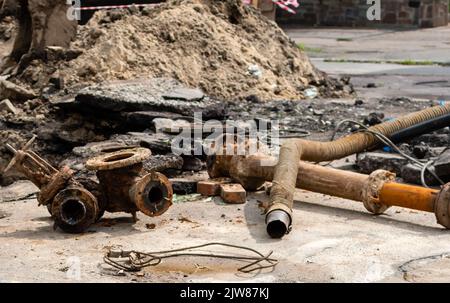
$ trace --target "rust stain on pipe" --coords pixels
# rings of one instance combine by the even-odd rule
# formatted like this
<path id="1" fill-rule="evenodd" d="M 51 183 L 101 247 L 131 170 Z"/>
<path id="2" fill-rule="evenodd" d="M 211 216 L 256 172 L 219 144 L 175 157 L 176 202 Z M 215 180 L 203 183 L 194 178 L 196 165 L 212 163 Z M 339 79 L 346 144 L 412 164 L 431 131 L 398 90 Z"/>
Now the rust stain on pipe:
<path id="1" fill-rule="evenodd" d="M 364 190 L 363 190 L 368 179 L 367 175 L 320 166 L 311 164 L 304 162 L 300 162 L 296 184 L 300 188 L 310 191 L 343 198 L 356 201 L 362 201 L 364 194 Z"/>

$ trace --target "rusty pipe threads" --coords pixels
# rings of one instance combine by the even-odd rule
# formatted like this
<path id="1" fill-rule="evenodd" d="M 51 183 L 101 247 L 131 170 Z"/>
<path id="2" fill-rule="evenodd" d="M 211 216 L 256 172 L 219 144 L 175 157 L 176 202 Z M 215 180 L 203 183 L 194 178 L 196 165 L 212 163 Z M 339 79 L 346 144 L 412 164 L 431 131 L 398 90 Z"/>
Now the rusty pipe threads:
<path id="1" fill-rule="evenodd" d="M 298 164 L 298 172 L 295 183 L 297 188 L 351 200 L 362 202 L 366 209 L 373 214 L 381 214 L 391 206 L 396 206 L 435 213 L 438 223 L 450 229 L 450 183 L 443 187 L 440 191 L 422 187 L 396 183 L 394 174 L 383 170 L 378 170 L 368 175 L 316 165 L 301 161 Z M 212 178 L 223 177 L 230 177 L 241 183 L 245 188 L 250 189 L 260 186 L 266 181 L 270 181 L 274 178 L 276 167 L 275 168 L 276 159 L 261 155 L 252 156 L 214 156 L 209 161 L 208 171 Z M 267 209 L 272 212 L 271 221 L 266 221 L 268 234 L 279 237 L 287 233 L 291 224 L 291 208 L 282 203 L 276 210 Z M 272 161 L 273 165 L 266 165 Z"/>
<path id="2" fill-rule="evenodd" d="M 267 213 L 266 221 L 268 225 L 273 223 L 279 225 L 280 212 L 286 212 L 286 214 L 291 219 L 282 222 L 288 224 L 284 230 L 289 231 L 292 220 L 292 211 L 293 197 L 297 176 L 299 172 L 299 161 L 302 160 L 319 162 L 338 159 L 356 153 L 360 152 L 373 146 L 378 141 L 372 133 L 363 132 L 352 134 L 332 142 L 317 142 L 299 139 L 290 140 L 283 144 L 280 150 L 279 161 L 275 169 L 273 180 L 273 185 L 270 197 L 270 207 Z M 404 116 L 393 121 L 386 122 L 369 128 L 370 131 L 378 132 L 388 137 L 398 131 L 437 117 L 450 114 L 450 104 L 441 106 L 437 106 Z M 269 234 L 273 237 L 280 238 L 279 233 L 270 234 L 272 229 L 268 228 Z"/>

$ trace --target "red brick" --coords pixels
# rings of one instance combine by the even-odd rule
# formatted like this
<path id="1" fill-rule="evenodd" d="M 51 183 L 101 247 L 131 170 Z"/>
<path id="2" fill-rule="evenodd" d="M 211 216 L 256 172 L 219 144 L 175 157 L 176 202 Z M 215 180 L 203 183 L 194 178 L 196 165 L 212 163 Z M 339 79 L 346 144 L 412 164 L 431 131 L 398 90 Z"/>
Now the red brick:
<path id="1" fill-rule="evenodd" d="M 201 181 L 197 183 L 197 193 L 201 194 L 205 196 L 216 196 L 220 195 L 220 185 L 223 184 L 232 183 L 231 179 L 227 178 L 219 178 L 217 179 L 212 179 L 204 181 Z"/>
<path id="2" fill-rule="evenodd" d="M 242 204 L 246 202 L 246 192 L 242 185 L 238 184 L 224 184 L 220 185 L 220 194 L 224 202 L 232 204 Z"/>

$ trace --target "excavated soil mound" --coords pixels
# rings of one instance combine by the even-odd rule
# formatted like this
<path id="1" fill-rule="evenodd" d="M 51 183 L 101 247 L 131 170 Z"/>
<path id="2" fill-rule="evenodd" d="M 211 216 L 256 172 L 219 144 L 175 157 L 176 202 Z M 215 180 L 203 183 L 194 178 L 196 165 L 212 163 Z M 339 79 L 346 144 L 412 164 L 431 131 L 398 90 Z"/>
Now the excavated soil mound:
<path id="1" fill-rule="evenodd" d="M 0 42 L 4 42 L 8 41 L 12 39 L 15 33 L 15 26 L 14 19 L 11 17 L 6 17 L 1 20 L 0 21 Z"/>
<path id="2" fill-rule="evenodd" d="M 16 26 L 14 18 L 10 17 L 6 17 L 0 20 L 0 63 L 4 56 L 8 55 L 12 48 L 13 40 L 16 30 Z M 1 7 L 1 2 L 0 5 Z"/>
<path id="3" fill-rule="evenodd" d="M 42 87 L 47 84 L 51 73 L 61 76 L 69 86 L 82 83 L 95 83 L 111 80 L 150 77 L 172 77 L 189 86 L 200 88 L 209 95 L 226 99 L 240 99 L 253 96 L 263 100 L 284 99 L 301 99 L 305 97 L 305 91 L 325 97 L 338 97 L 349 93 L 351 89 L 336 80 L 330 79 L 313 67 L 309 60 L 275 23 L 262 16 L 256 9 L 242 5 L 240 0 L 174 0 L 155 8 L 97 12 L 86 26 L 81 27 L 72 47 L 83 51 L 80 56 L 72 60 L 54 63 L 48 61 L 43 66 L 33 61 L 23 72 L 20 79 L 36 87 Z"/>

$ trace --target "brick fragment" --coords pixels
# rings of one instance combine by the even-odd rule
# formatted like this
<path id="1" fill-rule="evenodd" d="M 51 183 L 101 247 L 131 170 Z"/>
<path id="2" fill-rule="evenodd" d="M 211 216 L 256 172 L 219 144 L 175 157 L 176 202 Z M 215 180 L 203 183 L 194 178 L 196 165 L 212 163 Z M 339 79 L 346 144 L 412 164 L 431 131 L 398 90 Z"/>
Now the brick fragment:
<path id="1" fill-rule="evenodd" d="M 220 195 L 220 185 L 223 184 L 227 184 L 232 182 L 232 180 L 228 178 L 219 178 L 215 179 L 212 179 L 203 181 L 199 181 L 197 184 L 197 193 L 201 194 L 205 196 L 216 196 Z"/>
<path id="2" fill-rule="evenodd" d="M 242 185 L 238 184 L 224 184 L 220 185 L 220 194 L 224 202 L 232 204 L 242 204 L 246 202 L 246 192 Z"/>

